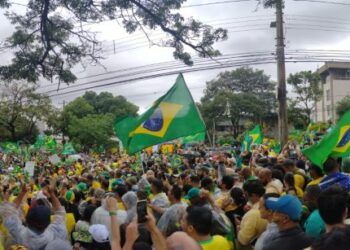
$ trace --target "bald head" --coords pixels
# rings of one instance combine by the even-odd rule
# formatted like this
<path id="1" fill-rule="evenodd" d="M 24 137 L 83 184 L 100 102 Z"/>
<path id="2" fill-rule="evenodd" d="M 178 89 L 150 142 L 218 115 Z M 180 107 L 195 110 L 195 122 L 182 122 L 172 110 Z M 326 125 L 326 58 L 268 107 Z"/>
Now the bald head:
<path id="1" fill-rule="evenodd" d="M 199 244 L 192 238 L 184 232 L 176 232 L 171 235 L 171 236 L 167 238 L 166 243 L 167 241 L 167 249 L 171 250 L 175 250 L 179 249 L 184 250 L 201 250 L 201 248 Z"/>
<path id="2" fill-rule="evenodd" d="M 268 168 L 264 168 L 260 170 L 259 174 L 259 178 L 263 184 L 263 185 L 267 185 L 272 179 L 272 171 Z"/>

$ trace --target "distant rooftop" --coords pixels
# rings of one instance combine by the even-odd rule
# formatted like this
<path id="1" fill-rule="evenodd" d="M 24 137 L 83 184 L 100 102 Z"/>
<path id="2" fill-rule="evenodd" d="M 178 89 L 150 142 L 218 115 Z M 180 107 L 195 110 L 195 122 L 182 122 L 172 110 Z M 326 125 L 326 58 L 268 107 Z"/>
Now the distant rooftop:
<path id="1" fill-rule="evenodd" d="M 346 70 L 346 69 L 350 70 L 350 62 L 325 62 L 325 64 L 320 68 L 316 71 L 321 75 L 328 75 L 329 71 L 329 70 L 334 69 L 342 69 Z"/>

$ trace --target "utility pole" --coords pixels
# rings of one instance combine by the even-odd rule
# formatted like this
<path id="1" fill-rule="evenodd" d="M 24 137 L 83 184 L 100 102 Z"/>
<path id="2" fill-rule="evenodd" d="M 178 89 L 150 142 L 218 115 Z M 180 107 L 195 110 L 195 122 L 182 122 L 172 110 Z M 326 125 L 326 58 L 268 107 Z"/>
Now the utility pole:
<path id="1" fill-rule="evenodd" d="M 288 127 L 287 104 L 287 98 L 286 83 L 285 60 L 285 53 L 284 46 L 285 48 L 284 39 L 284 25 L 283 16 L 284 0 L 276 0 L 276 31 L 277 35 L 276 40 L 277 67 L 278 85 L 278 97 L 279 107 L 278 116 L 279 138 L 282 147 L 287 143 L 288 139 Z"/>

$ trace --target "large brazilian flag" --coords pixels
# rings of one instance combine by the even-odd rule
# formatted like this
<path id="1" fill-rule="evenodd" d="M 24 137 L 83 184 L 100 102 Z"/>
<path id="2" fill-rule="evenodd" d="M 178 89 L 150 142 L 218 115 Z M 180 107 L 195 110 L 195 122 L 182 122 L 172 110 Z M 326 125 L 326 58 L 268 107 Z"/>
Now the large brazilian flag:
<path id="1" fill-rule="evenodd" d="M 341 157 L 345 157 L 350 155 L 350 111 L 349 111 L 343 115 L 336 125 L 329 133 L 324 136 L 320 142 L 310 147 L 303 150 L 303 154 L 311 161 L 315 164 L 321 167 L 328 157 L 335 157 L 333 158 Z"/>
<path id="2" fill-rule="evenodd" d="M 115 122 L 114 129 L 118 138 L 122 141 L 123 145 L 127 150 L 128 154 L 133 154 L 141 150 L 150 146 L 173 140 L 178 138 L 203 132 L 206 130 L 205 125 L 186 84 L 181 73 L 177 78 L 176 82 L 168 92 L 157 100 L 155 102 L 152 107 L 139 117 L 126 117 Z"/>

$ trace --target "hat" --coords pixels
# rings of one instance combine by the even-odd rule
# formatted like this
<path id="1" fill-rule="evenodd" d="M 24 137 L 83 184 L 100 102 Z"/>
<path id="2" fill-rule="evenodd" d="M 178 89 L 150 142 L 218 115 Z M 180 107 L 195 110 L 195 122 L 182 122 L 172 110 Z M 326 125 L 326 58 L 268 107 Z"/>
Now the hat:
<path id="1" fill-rule="evenodd" d="M 50 218 L 51 212 L 49 208 L 45 206 L 41 205 L 34 207 L 29 209 L 26 219 L 29 228 L 33 228 L 40 231 L 44 231 L 50 223 Z"/>
<path id="2" fill-rule="evenodd" d="M 77 189 L 81 192 L 85 192 L 88 188 L 86 183 L 82 182 L 81 182 L 77 185 Z"/>
<path id="3" fill-rule="evenodd" d="M 116 186 L 124 184 L 123 180 L 119 179 L 115 179 L 117 180 L 114 180 L 111 184 L 112 189 L 114 189 L 115 186 L 116 188 Z"/>
<path id="4" fill-rule="evenodd" d="M 196 188 L 191 188 L 188 192 L 186 196 L 185 195 L 185 199 L 189 199 L 188 200 L 192 199 L 196 197 L 199 197 L 200 191 L 200 189 Z"/>
<path id="5" fill-rule="evenodd" d="M 266 208 L 274 211 L 280 213 L 288 215 L 291 220 L 295 221 L 299 220 L 302 212 L 302 205 L 298 198 L 292 195 L 286 195 L 279 198 L 268 198 L 265 203 Z"/>
<path id="6" fill-rule="evenodd" d="M 75 196 L 74 192 L 72 190 L 68 190 L 70 191 L 67 191 L 65 195 L 65 199 L 69 202 L 72 202 L 70 203 L 74 202 Z"/>
<path id="7" fill-rule="evenodd" d="M 109 234 L 108 230 L 106 226 L 101 224 L 96 224 L 89 227 L 89 232 L 92 236 L 92 237 L 96 242 L 100 243 L 104 243 L 109 241 Z"/>

